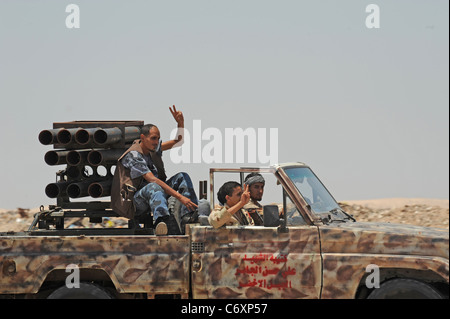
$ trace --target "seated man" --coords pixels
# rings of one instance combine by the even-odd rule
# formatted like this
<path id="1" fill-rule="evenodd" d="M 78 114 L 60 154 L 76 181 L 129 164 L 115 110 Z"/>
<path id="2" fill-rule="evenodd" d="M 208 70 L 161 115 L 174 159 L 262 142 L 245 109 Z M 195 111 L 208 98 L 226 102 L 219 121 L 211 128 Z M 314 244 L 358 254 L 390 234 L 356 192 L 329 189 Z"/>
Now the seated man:
<path id="1" fill-rule="evenodd" d="M 247 204 L 250 198 L 249 189 L 249 185 L 245 186 L 244 192 L 239 183 L 230 181 L 222 185 L 217 194 L 219 202 L 223 205 L 216 208 L 212 211 L 208 218 L 209 222 L 214 228 L 218 228 L 224 225 L 232 226 L 235 225 L 253 225 L 253 221 L 246 211 L 242 210 L 245 204 Z"/>
<path id="2" fill-rule="evenodd" d="M 184 206 L 181 212 L 182 227 L 189 221 L 198 205 L 198 201 L 189 175 L 185 173 L 178 173 L 167 180 L 162 159 L 162 152 L 181 145 L 182 135 L 178 135 L 177 139 L 161 143 L 159 130 L 155 125 L 147 124 L 142 127 L 141 131 L 140 140 L 136 140 L 130 148 L 119 158 L 114 176 L 111 194 L 111 208 L 120 215 L 132 219 L 141 215 L 153 213 L 153 218 L 155 222 L 155 234 L 160 235 L 170 234 L 175 235 L 181 233 L 177 220 L 169 211 L 167 201 L 170 196 L 177 198 Z M 170 110 L 180 129 L 184 129 L 184 121 L 183 114 L 174 107 Z"/>
<path id="3" fill-rule="evenodd" d="M 249 202 L 243 207 L 252 217 L 256 226 L 263 225 L 262 217 L 263 215 L 263 206 L 258 202 L 262 200 L 264 191 L 265 181 L 264 177 L 258 173 L 251 173 L 246 176 L 244 181 L 244 185 L 249 185 L 250 198 Z"/>

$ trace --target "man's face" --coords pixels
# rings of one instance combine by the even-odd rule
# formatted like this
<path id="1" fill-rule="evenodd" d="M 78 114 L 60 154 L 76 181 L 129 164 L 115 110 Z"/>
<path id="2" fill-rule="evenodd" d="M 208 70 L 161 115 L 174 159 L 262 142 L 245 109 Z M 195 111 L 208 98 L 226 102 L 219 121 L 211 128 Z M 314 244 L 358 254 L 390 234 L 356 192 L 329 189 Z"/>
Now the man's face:
<path id="1" fill-rule="evenodd" d="M 263 196 L 264 188 L 264 183 L 258 182 L 259 183 L 255 183 L 250 186 L 249 185 L 250 198 L 253 200 L 257 201 L 261 201 Z"/>
<path id="2" fill-rule="evenodd" d="M 233 192 L 231 196 L 227 195 L 226 197 L 227 201 L 227 205 L 230 207 L 232 207 L 237 204 L 240 200 L 243 193 L 241 186 L 238 186 L 233 189 Z"/>
<path id="3" fill-rule="evenodd" d="M 150 130 L 148 135 L 141 134 L 141 139 L 142 145 L 144 152 L 149 151 L 155 151 L 158 146 L 160 138 L 160 134 L 159 129 L 155 126 L 153 126 Z"/>

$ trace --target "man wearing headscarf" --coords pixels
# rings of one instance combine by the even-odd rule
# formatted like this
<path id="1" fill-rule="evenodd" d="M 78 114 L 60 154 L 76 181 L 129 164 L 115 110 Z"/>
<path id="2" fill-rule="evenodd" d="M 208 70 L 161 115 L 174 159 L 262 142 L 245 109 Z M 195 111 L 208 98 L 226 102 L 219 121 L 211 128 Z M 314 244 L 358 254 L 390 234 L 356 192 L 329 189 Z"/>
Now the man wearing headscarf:
<path id="1" fill-rule="evenodd" d="M 249 186 L 250 198 L 249 202 L 243 207 L 252 217 L 256 225 L 262 225 L 262 217 L 261 221 L 253 214 L 257 213 L 261 218 L 263 215 L 263 206 L 259 202 L 262 198 L 264 192 L 265 180 L 261 174 L 257 173 L 251 173 L 247 175 L 244 181 L 244 184 Z"/>

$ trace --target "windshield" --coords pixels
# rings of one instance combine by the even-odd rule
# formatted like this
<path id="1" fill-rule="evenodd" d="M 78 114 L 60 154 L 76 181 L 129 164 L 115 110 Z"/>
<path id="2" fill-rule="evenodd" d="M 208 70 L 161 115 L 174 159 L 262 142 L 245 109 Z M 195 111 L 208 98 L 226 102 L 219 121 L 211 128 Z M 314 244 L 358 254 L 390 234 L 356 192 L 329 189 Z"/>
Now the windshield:
<path id="1" fill-rule="evenodd" d="M 296 167 L 294 168 L 288 168 L 284 170 L 288 176 L 293 182 L 303 197 L 310 206 L 312 211 L 317 214 L 326 213 L 335 210 L 341 210 L 338 204 L 312 171 L 306 167 Z"/>

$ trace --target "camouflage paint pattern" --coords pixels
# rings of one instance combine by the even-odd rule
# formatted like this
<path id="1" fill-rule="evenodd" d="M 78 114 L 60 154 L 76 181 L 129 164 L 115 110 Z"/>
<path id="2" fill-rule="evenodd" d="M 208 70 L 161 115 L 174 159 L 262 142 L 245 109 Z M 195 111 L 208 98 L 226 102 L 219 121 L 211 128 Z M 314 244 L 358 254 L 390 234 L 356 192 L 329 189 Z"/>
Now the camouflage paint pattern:
<path id="1" fill-rule="evenodd" d="M 377 223 L 347 223 L 320 227 L 323 263 L 323 285 L 322 298 L 354 298 L 357 288 L 363 277 L 367 274 L 366 267 L 371 264 L 377 265 L 381 269 L 389 269 L 393 268 L 415 270 L 430 270 L 441 277 L 443 282 L 449 282 L 449 234 L 447 229 L 427 228 L 401 224 Z"/>
<path id="2" fill-rule="evenodd" d="M 276 228 L 267 228 L 256 226 L 249 227 L 231 227 L 224 229 L 214 229 L 210 227 L 195 227 L 191 229 L 192 235 L 192 242 L 197 244 L 204 243 L 203 252 L 192 252 L 192 286 L 194 298 L 319 298 L 320 294 L 321 274 L 321 264 L 318 228 L 314 226 L 305 226 L 301 228 L 290 229 L 288 233 L 278 233 Z"/>
<path id="3" fill-rule="evenodd" d="M 395 268 L 432 271 L 448 284 L 449 279 L 448 244 L 449 235 L 447 229 L 435 229 L 393 224 L 357 223 L 336 223 L 331 225 L 289 227 L 289 231 L 284 233 L 273 227 L 249 226 L 214 229 L 208 226 L 191 226 L 186 236 L 76 236 L 54 237 L 22 236 L 0 236 L 0 293 L 5 294 L 37 293 L 48 274 L 55 269 L 65 269 L 70 263 L 86 269 L 103 269 L 108 275 L 119 293 L 178 294 L 187 297 L 190 291 L 189 282 L 191 276 L 192 298 L 353 298 L 366 273 L 366 266 L 376 264 L 380 269 Z"/>
<path id="4" fill-rule="evenodd" d="M 203 252 L 193 252 L 192 257 L 193 264 L 192 277 L 194 298 L 354 298 L 358 288 L 367 272 L 366 267 L 372 263 L 381 268 L 400 268 L 412 270 L 430 270 L 441 277 L 442 282 L 449 282 L 448 243 L 448 232 L 444 229 L 425 228 L 405 225 L 361 223 L 336 223 L 329 226 L 309 226 L 289 227 L 289 233 L 278 233 L 276 228 L 250 227 L 233 227 L 215 230 L 209 227 L 197 227 L 192 229 L 192 243 L 204 243 Z M 323 279 L 321 274 L 323 264 Z"/>
<path id="5" fill-rule="evenodd" d="M 167 236 L 163 237 L 149 236 L 67 236 L 61 237 L 19 236 L 0 236 L 0 294 L 11 294 L 37 293 L 48 274 L 55 269 L 64 269 L 71 264 L 75 264 L 81 269 L 100 269 L 105 271 L 111 279 L 117 291 L 123 293 L 174 294 L 186 295 L 189 290 L 189 240 L 187 236 Z"/>

